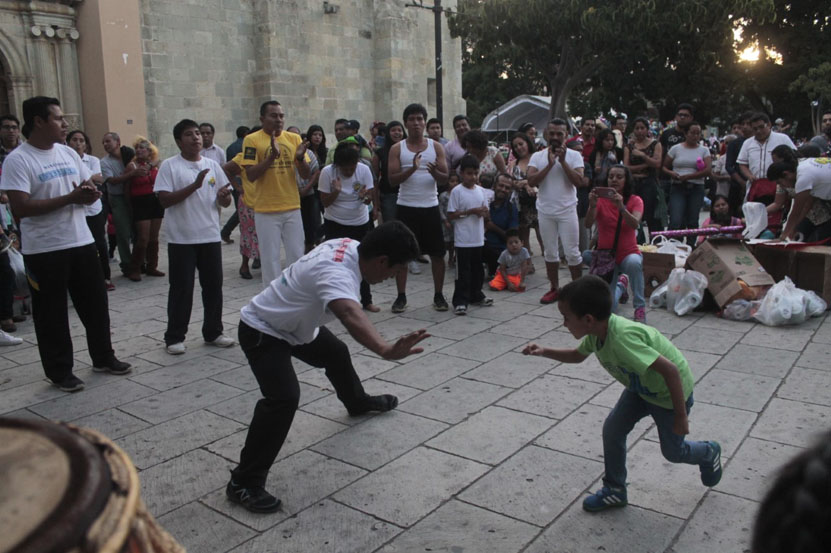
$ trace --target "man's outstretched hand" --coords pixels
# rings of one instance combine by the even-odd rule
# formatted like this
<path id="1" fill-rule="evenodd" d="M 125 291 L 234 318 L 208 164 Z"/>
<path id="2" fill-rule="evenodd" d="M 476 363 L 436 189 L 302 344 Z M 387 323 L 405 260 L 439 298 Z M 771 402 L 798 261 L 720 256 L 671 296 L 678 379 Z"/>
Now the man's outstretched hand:
<path id="1" fill-rule="evenodd" d="M 420 353 L 424 351 L 422 347 L 413 347 L 418 343 L 430 337 L 425 329 L 421 329 L 401 337 L 385 351 L 382 356 L 384 359 L 397 360 L 411 355 Z"/>

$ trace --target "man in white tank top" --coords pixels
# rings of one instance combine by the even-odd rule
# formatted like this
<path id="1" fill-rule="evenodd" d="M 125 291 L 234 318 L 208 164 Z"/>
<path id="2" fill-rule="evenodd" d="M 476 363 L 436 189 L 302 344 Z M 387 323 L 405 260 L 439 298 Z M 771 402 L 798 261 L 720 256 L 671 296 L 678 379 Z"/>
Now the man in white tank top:
<path id="1" fill-rule="evenodd" d="M 439 311 L 448 311 L 448 304 L 442 293 L 445 270 L 445 249 L 441 218 L 438 205 L 437 182 L 446 183 L 448 173 L 445 152 L 441 144 L 424 136 L 427 117 L 426 109 L 421 104 L 411 104 L 404 109 L 403 120 L 409 137 L 397 143 L 390 150 L 388 162 L 388 178 L 392 186 L 399 186 L 397 205 L 397 218 L 410 228 L 416 236 L 421 253 L 429 255 L 434 283 L 434 308 Z M 398 295 L 392 306 L 392 312 L 399 313 L 406 309 L 406 291 L 407 272 L 403 271 L 396 276 Z"/>

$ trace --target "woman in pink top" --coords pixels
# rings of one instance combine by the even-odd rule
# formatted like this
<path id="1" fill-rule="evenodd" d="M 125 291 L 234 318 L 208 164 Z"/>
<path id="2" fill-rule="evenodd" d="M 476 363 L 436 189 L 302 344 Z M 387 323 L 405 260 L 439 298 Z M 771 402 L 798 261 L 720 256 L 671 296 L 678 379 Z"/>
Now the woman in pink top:
<path id="1" fill-rule="evenodd" d="M 614 244 L 614 238 L 618 220 L 621 219 L 621 227 L 615 254 L 616 267 L 612 282 L 616 284 L 613 289 L 613 309 L 616 310 L 618 303 L 625 303 L 628 298 L 627 288 L 631 285 L 635 321 L 646 323 L 645 312 L 644 281 L 642 256 L 638 247 L 636 235 L 643 213 L 643 202 L 641 198 L 633 194 L 633 179 L 629 169 L 622 165 L 616 165 L 609 168 L 607 176 L 607 186 L 613 190 L 612 198 L 600 197 L 595 188 L 589 194 L 589 208 L 585 218 L 585 224 L 588 229 L 595 223 L 597 224 L 597 249 L 611 249 Z M 584 261 L 590 265 L 593 252 L 590 250 L 583 253 Z"/>

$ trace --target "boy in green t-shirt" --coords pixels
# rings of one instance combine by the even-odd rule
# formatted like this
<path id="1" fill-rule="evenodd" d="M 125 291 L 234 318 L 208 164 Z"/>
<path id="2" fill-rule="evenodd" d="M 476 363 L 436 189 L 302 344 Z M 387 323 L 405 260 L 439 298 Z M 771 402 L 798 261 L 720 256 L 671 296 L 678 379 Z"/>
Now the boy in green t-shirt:
<path id="1" fill-rule="evenodd" d="M 584 500 L 583 509 L 593 512 L 627 505 L 626 480 L 626 438 L 637 422 L 650 414 L 657 425 L 662 453 L 669 462 L 699 465 L 702 484 L 713 487 L 721 480 L 720 444 L 713 441 L 688 441 L 683 438 L 689 431 L 687 416 L 693 404 L 693 378 L 686 360 L 677 348 L 655 328 L 611 314 L 611 296 L 607 283 L 598 277 L 589 274 L 560 289 L 558 308 L 564 318 L 564 325 L 574 337 L 582 340 L 576 349 L 564 350 L 548 349 L 531 342 L 522 352 L 526 354 L 543 356 L 565 363 L 581 363 L 593 352 L 606 370 L 626 387 L 604 423 L 602 432 L 605 468 L 602 489 Z"/>

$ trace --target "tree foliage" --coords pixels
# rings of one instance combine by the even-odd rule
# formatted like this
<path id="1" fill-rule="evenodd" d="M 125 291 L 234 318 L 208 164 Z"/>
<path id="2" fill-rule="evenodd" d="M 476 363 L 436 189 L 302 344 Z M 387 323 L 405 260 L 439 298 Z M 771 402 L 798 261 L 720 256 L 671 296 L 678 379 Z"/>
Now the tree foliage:
<path id="1" fill-rule="evenodd" d="M 674 105 L 679 100 L 693 100 L 707 86 L 716 86 L 720 72 L 726 71 L 734 52 L 732 31 L 736 13 L 763 22 L 774 15 L 773 0 L 598 0 L 459 0 L 458 13 L 450 18 L 451 33 L 462 38 L 471 65 L 493 66 L 495 74 L 522 74 L 533 83 L 545 83 L 552 98 L 551 115 L 565 116 L 567 99 L 587 107 L 597 103 L 643 111 L 648 102 Z M 463 92 L 467 98 L 476 97 L 484 82 L 476 88 L 467 87 Z M 701 72 L 717 69 L 709 81 L 701 82 Z M 527 90 L 524 93 L 542 93 L 541 89 Z"/>

